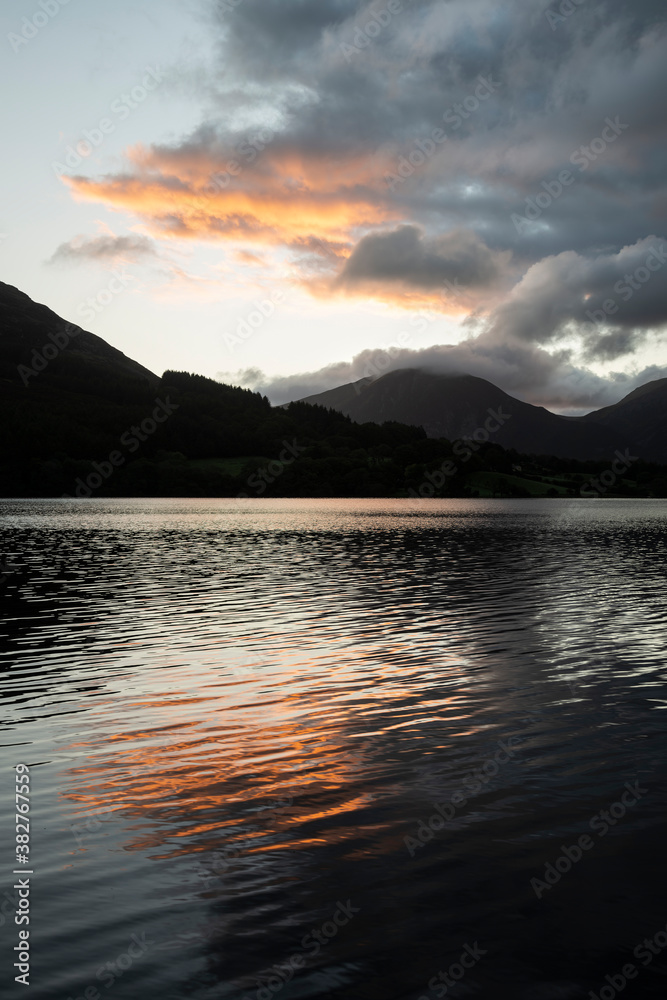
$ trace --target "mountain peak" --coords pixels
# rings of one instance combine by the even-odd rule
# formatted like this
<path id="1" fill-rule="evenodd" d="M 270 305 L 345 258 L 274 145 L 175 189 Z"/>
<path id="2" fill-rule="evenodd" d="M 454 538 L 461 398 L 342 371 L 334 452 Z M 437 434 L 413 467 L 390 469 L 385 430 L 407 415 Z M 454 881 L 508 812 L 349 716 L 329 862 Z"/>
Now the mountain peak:
<path id="1" fill-rule="evenodd" d="M 604 459 L 613 457 L 615 449 L 626 443 L 608 428 L 582 419 L 559 416 L 545 409 L 516 399 L 486 379 L 469 374 L 438 373 L 417 368 L 407 368 L 392 371 L 369 381 L 363 380 L 307 397 L 304 401 L 338 410 L 358 422 L 396 422 L 423 427 L 430 438 L 488 440 L 524 453 L 547 454 L 580 459 Z"/>

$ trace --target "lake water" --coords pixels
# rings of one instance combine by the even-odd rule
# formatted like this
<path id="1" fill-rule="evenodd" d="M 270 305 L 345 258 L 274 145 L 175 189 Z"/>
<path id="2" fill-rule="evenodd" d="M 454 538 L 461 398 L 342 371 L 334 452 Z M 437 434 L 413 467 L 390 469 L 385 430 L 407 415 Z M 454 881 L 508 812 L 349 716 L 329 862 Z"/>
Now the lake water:
<path id="1" fill-rule="evenodd" d="M 626 997 L 665 997 L 667 984 L 666 807 L 666 501 L 141 500 L 0 501 L 0 551 L 3 556 L 2 692 L 5 711 L 2 800 L 2 996 L 117 998 L 412 1000 L 445 996 L 521 1000 L 612 996 L 624 966 L 634 966 Z M 14 981 L 14 765 L 30 768 L 30 991 Z"/>

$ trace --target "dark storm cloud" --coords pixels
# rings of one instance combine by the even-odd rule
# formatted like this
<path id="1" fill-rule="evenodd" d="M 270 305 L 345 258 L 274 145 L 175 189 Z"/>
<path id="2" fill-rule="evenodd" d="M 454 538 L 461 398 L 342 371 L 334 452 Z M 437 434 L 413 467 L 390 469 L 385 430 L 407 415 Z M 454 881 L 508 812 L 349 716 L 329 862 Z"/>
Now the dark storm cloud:
<path id="1" fill-rule="evenodd" d="M 362 5 L 356 0 L 316 0 L 242 0 L 232 9 L 223 1 L 213 3 L 213 14 L 227 37 L 233 41 L 229 53 L 231 59 L 254 72 L 255 76 L 271 78 L 282 75 L 292 78 L 302 55 L 308 57 L 319 43 L 323 32 L 328 28 L 346 22 Z"/>
<path id="2" fill-rule="evenodd" d="M 254 126 L 241 124 L 235 114 L 241 106 L 254 122 L 270 123 L 275 132 L 271 148 L 251 168 L 271 172 L 273 156 L 290 149 L 304 156 L 329 152 L 334 174 L 341 155 L 368 158 L 367 187 L 379 186 L 384 200 L 410 221 L 428 225 L 435 234 L 460 226 L 475 229 L 490 247 L 513 248 L 531 262 L 562 250 L 604 245 L 618 248 L 646 236 L 645 221 L 654 219 L 657 200 L 664 218 L 667 195 L 663 100 L 667 79 L 664 9 L 658 3 L 584 2 L 553 31 L 542 8 L 527 0 L 511 0 L 500 7 L 491 0 L 407 1 L 382 27 L 388 4 L 341 0 L 246 0 L 231 9 L 224 2 L 211 7 L 220 38 L 219 110 L 189 136 L 169 147 L 155 147 L 165 156 L 222 159 Z M 510 216 L 526 212 L 526 199 L 540 195 L 564 168 L 571 170 L 576 180 L 541 218 L 541 225 L 518 234 Z M 392 191 L 384 183 L 384 175 L 438 127 L 448 136 L 435 155 Z M 584 169 L 569 160 L 598 137 L 608 116 L 619 117 L 628 128 Z M 493 92 L 471 112 L 480 77 L 497 82 Z M 372 22 L 378 31 L 371 38 L 366 30 Z"/>
<path id="3" fill-rule="evenodd" d="M 341 46 L 354 44 L 355 30 L 378 4 L 324 4 L 317 10 L 321 32 L 318 38 L 312 20 L 296 33 L 297 51 L 290 41 L 290 27 L 303 10 L 303 3 L 280 4 L 286 18 L 274 39 L 279 56 L 257 72 L 260 80 L 278 68 L 286 80 L 291 68 L 283 52 L 295 53 L 296 78 L 313 87 L 318 100 L 304 106 L 289 131 L 302 148 L 349 147 L 378 153 L 378 169 L 402 178 L 386 188 L 387 201 L 400 207 L 408 225 L 360 236 L 334 287 L 348 288 L 366 282 L 430 289 L 456 277 L 463 285 L 488 285 L 498 277 L 503 250 L 519 269 L 516 286 L 496 305 L 478 338 L 420 359 L 436 367 L 456 365 L 497 378 L 521 393 L 537 386 L 553 399 L 569 396 L 579 402 L 604 391 L 586 368 L 577 374 L 558 347 L 561 338 L 579 337 L 582 363 L 628 356 L 667 322 L 667 283 L 660 267 L 662 241 L 651 233 L 667 231 L 667 154 L 664 141 L 664 94 L 667 87 L 667 53 L 664 3 L 647 0 L 629 6 L 622 0 L 573 5 L 570 16 L 547 19 L 544 8 L 518 0 L 499 6 L 475 1 L 408 5 L 367 46 L 344 52 Z M 262 4 L 247 0 L 240 19 L 229 27 L 245 63 L 258 66 L 270 23 L 259 29 Z M 473 100 L 479 78 L 494 80 L 493 93 L 482 102 Z M 438 127 L 446 136 L 428 156 L 429 139 Z M 336 365 L 323 378 L 340 377 Z"/>
<path id="4" fill-rule="evenodd" d="M 404 283 L 416 288 L 435 289 L 446 283 L 459 283 L 465 287 L 484 286 L 494 282 L 500 273 L 499 262 L 475 234 L 464 231 L 456 231 L 428 240 L 416 226 L 406 225 L 390 232 L 370 234 L 359 242 L 343 268 L 339 280 L 342 284 L 353 284 L 357 282 L 375 282 Z"/>
<path id="5" fill-rule="evenodd" d="M 244 0 L 234 12 L 220 14 L 229 69 L 256 87 L 279 78 L 277 97 L 296 112 L 280 140 L 306 151 L 347 149 L 378 156 L 377 181 L 439 126 L 448 134 L 440 150 L 399 186 L 384 192 L 387 201 L 402 209 L 406 220 L 428 225 L 435 234 L 461 226 L 476 230 L 490 247 L 512 250 L 530 263 L 563 250 L 606 246 L 618 249 L 646 236 L 649 219 L 655 228 L 656 202 L 664 219 L 667 203 L 663 97 L 667 83 L 664 5 L 646 0 L 630 7 L 620 0 L 581 4 L 553 30 L 542 7 L 520 0 L 499 6 L 487 0 L 406 3 L 372 39 L 358 33 L 386 4 Z M 518 232 L 511 215 L 525 214 L 527 203 L 567 169 L 575 178 L 536 225 Z M 600 137 L 608 116 L 628 127 L 600 153 L 589 158 L 580 152 Z M 473 111 L 452 111 L 473 96 L 480 77 L 498 81 L 493 94 Z M 353 57 L 342 47 L 353 45 Z"/>

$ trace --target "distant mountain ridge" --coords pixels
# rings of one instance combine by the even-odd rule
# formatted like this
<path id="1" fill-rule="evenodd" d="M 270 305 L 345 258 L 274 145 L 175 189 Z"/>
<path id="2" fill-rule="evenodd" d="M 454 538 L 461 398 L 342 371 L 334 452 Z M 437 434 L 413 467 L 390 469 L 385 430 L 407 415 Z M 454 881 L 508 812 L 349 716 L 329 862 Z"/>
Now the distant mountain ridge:
<path id="1" fill-rule="evenodd" d="M 144 453 L 166 449 L 195 459 L 216 456 L 272 454 L 283 432 L 309 434 L 317 420 L 334 427 L 324 410 L 307 412 L 273 407 L 260 395 L 185 373 L 167 373 L 161 378 L 96 336 L 66 321 L 13 286 L 0 282 L 0 411 L 4 432 L 0 459 L 18 466 L 33 461 L 85 460 L 110 451 L 123 429 L 152 410 L 159 394 L 178 393 L 178 414 L 145 445 Z M 319 405 L 358 424 L 396 426 L 381 433 L 396 437 L 412 431 L 453 442 L 468 438 L 496 444 L 524 455 L 554 455 L 562 458 L 611 462 L 619 450 L 648 461 L 667 464 L 667 378 L 637 388 L 618 403 L 582 417 L 564 417 L 516 399 L 487 380 L 470 375 L 440 375 L 417 369 L 402 369 L 377 378 L 366 378 L 307 398 L 303 403 Z M 378 437 L 379 429 L 363 433 Z"/>
<path id="2" fill-rule="evenodd" d="M 374 379 L 367 378 L 307 397 L 301 401 L 333 408 L 359 422 L 395 421 L 423 427 L 429 437 L 444 437 L 453 440 L 484 436 L 489 414 L 500 409 L 508 415 L 489 438 L 506 448 L 529 454 L 549 454 L 572 459 L 611 459 L 617 450 L 634 449 L 637 456 L 648 461 L 667 462 L 667 378 L 649 383 L 635 390 L 617 404 L 581 417 L 560 416 L 541 407 L 518 400 L 486 380 L 475 376 L 438 374 L 416 369 L 399 369 Z"/>

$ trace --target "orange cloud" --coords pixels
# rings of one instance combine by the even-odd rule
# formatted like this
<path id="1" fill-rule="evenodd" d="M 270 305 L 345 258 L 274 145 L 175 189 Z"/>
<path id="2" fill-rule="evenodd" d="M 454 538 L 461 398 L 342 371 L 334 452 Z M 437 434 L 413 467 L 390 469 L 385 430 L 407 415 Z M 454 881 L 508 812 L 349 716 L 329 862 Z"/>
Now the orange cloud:
<path id="1" fill-rule="evenodd" d="M 413 311 L 431 310 L 455 317 L 468 316 L 474 308 L 479 308 L 481 295 L 477 294 L 473 302 L 472 296 L 466 293 L 456 294 L 436 289 L 431 290 L 417 289 L 401 283 L 365 282 L 342 288 L 329 277 L 301 278 L 300 283 L 316 298 L 326 299 L 336 295 L 342 295 L 346 298 L 374 299 L 397 308 Z"/>
<path id="2" fill-rule="evenodd" d="M 132 172 L 94 180 L 82 177 L 64 178 L 78 198 L 102 203 L 114 210 L 129 212 L 139 217 L 153 235 L 208 240 L 229 240 L 286 245 L 313 237 L 329 241 L 348 241 L 352 233 L 400 218 L 400 213 L 386 202 L 375 157 L 351 157 L 333 165 L 328 157 L 307 156 L 292 149 L 268 150 L 254 163 L 243 163 L 230 157 L 214 160 L 209 153 L 158 150 L 137 146 L 128 151 Z"/>
<path id="3" fill-rule="evenodd" d="M 141 221 L 146 232 L 154 236 L 236 244 L 237 259 L 256 265 L 260 262 L 248 246 L 285 247 L 293 252 L 293 280 L 316 298 L 349 297 L 374 298 L 405 309 L 431 309 L 452 315 L 464 315 L 480 303 L 448 290 L 419 288 L 409 281 L 360 280 L 348 283 L 336 281 L 362 235 L 404 222 L 402 210 L 390 202 L 384 178 L 394 152 L 339 156 L 334 163 L 329 155 L 307 153 L 277 141 L 250 162 L 241 155 L 196 148 L 170 149 L 138 145 L 127 150 L 128 171 L 91 180 L 81 176 L 64 178 L 76 198 L 104 204 L 112 210 L 130 213 Z"/>
<path id="4" fill-rule="evenodd" d="M 265 258 L 259 255 L 243 249 L 236 251 L 235 256 L 238 261 L 243 264 L 248 264 L 252 266 L 258 266 L 264 268 L 269 266 Z"/>

